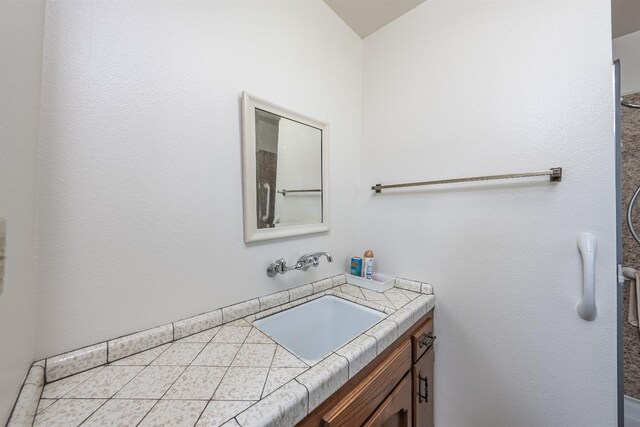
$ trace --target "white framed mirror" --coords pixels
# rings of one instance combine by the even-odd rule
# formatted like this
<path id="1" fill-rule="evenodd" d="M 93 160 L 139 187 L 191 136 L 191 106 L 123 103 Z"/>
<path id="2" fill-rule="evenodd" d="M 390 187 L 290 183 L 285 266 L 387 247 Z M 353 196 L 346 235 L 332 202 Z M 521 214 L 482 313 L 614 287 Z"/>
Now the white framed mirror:
<path id="1" fill-rule="evenodd" d="M 329 231 L 329 181 L 328 152 L 329 147 L 328 124 L 305 116 L 243 92 L 242 99 L 243 133 L 243 191 L 244 213 L 244 242 L 252 242 Z"/>

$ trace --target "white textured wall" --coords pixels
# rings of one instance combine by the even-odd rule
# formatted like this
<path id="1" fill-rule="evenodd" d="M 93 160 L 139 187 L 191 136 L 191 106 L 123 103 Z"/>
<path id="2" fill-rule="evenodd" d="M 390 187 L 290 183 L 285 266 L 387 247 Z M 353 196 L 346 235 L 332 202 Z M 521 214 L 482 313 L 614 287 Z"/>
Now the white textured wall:
<path id="1" fill-rule="evenodd" d="M 390 191 L 376 197 L 367 191 L 362 204 L 362 244 L 374 250 L 380 271 L 433 282 L 437 297 L 436 320 L 436 426 L 608 426 L 616 424 L 616 312 L 614 153 L 612 127 L 610 1 L 578 1 L 428 1 L 364 40 L 362 186 L 366 185 L 545 169 L 560 165 L 566 172 L 562 183 L 556 185 L 537 179 Z M 599 237 L 597 272 L 598 319 L 590 323 L 578 317 L 575 307 L 581 294 L 581 263 L 575 239 L 586 230 Z"/>
<path id="2" fill-rule="evenodd" d="M 640 92 L 640 31 L 613 39 L 613 59 L 620 59 L 621 69 L 621 94 Z"/>
<path id="3" fill-rule="evenodd" d="M 45 5 L 43 0 L 1 0 L 0 5 L 0 216 L 7 220 L 7 256 L 4 283 L 4 291 L 0 296 L 0 425 L 4 424 L 28 368 L 34 358 L 34 284 L 36 172 L 42 53 L 42 42 Z"/>
<path id="4" fill-rule="evenodd" d="M 352 207 L 358 196 L 361 117 L 362 41 L 321 1 L 244 1 L 230 0 L 138 1 L 52 0 L 48 2 L 43 75 L 43 113 L 39 192 L 39 291 L 37 301 L 37 355 L 49 355 L 171 321 L 341 272 L 357 238 L 357 210 Z M 249 245 L 243 242 L 242 211 L 240 97 L 242 90 L 331 124 L 332 230 L 324 234 Z M 268 264 L 281 256 L 293 262 L 299 255 L 316 250 L 331 251 L 336 261 L 305 272 L 292 272 L 271 280 L 264 274 Z"/>

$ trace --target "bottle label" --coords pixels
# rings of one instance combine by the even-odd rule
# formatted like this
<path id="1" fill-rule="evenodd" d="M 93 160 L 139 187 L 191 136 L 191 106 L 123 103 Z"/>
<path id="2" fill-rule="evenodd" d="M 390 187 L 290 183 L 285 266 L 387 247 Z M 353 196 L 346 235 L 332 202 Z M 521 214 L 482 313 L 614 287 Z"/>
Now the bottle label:
<path id="1" fill-rule="evenodd" d="M 363 261 L 361 257 L 352 257 L 351 260 L 351 266 L 350 273 L 355 276 L 362 276 L 363 270 Z"/>
<path id="2" fill-rule="evenodd" d="M 374 258 L 365 258 L 364 261 L 364 275 L 365 279 L 370 280 L 374 279 L 373 278 L 373 270 Z"/>

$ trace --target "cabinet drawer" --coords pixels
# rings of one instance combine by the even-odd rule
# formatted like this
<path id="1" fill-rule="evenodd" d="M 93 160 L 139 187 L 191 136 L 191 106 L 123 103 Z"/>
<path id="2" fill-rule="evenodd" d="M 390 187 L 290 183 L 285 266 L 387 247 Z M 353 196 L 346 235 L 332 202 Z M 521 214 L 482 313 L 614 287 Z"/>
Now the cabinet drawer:
<path id="1" fill-rule="evenodd" d="M 362 425 L 385 399 L 398 383 L 409 371 L 411 367 L 411 344 L 409 340 L 405 340 L 366 378 L 358 384 L 328 412 L 322 416 L 322 425 L 329 427 Z"/>
<path id="2" fill-rule="evenodd" d="M 432 347 L 434 339 L 433 334 L 433 319 L 431 316 L 424 324 L 412 334 L 413 354 L 412 359 L 413 363 L 417 362 L 422 355 L 426 353 L 426 351 Z"/>
<path id="3" fill-rule="evenodd" d="M 412 392 L 411 377 L 408 373 L 387 398 L 383 402 L 374 413 L 366 422 L 363 427 L 410 427 L 412 420 Z"/>
<path id="4" fill-rule="evenodd" d="M 433 373 L 434 367 L 434 351 L 432 347 L 426 354 L 424 354 L 412 368 L 413 398 L 413 425 L 417 427 L 433 427 L 434 389 L 434 377 Z"/>

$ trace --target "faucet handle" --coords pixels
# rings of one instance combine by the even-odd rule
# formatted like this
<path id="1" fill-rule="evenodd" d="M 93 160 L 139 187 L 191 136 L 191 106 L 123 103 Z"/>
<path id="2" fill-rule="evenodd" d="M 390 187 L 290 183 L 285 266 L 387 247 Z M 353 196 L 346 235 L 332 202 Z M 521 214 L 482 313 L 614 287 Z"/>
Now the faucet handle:
<path id="1" fill-rule="evenodd" d="M 315 254 L 311 253 L 310 254 L 306 254 L 300 257 L 297 262 L 297 266 L 304 271 L 306 271 L 310 266 L 314 265 L 314 255 Z"/>
<path id="2" fill-rule="evenodd" d="M 287 271 L 286 262 L 285 258 L 280 258 L 274 262 L 269 265 L 267 269 L 267 273 L 268 277 L 273 277 L 277 275 L 278 273 L 283 274 Z"/>

